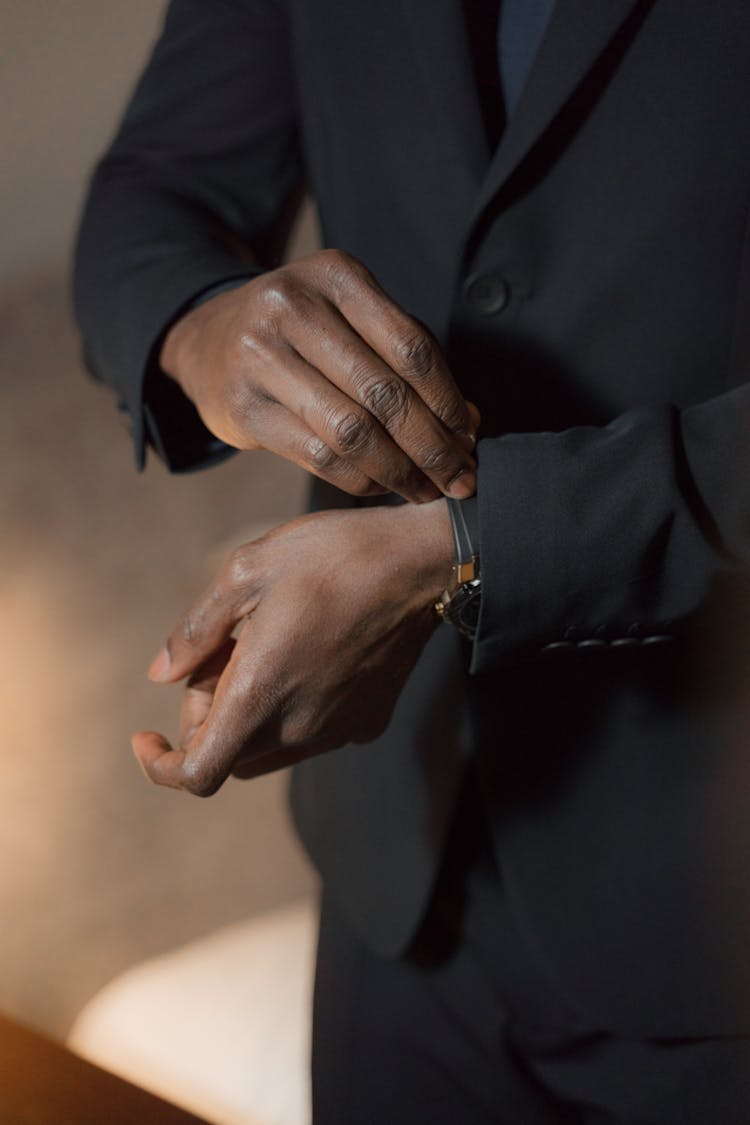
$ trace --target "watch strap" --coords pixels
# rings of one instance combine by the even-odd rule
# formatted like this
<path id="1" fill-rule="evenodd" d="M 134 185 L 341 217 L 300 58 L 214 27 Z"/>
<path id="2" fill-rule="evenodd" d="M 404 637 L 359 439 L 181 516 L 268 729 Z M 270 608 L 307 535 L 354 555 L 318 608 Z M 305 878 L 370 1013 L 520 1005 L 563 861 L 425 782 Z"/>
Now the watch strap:
<path id="1" fill-rule="evenodd" d="M 468 500 L 460 501 L 447 497 L 449 514 L 454 541 L 456 560 L 453 567 L 452 584 L 443 593 L 435 605 L 435 610 L 442 619 L 452 625 L 466 638 L 472 640 L 476 633 L 481 592 L 478 522 L 478 509 L 475 496 Z"/>
<path id="2" fill-rule="evenodd" d="M 461 501 L 448 497 L 447 501 L 455 549 L 456 580 L 458 585 L 477 578 L 479 553 L 478 532 L 478 511 L 476 497 Z"/>

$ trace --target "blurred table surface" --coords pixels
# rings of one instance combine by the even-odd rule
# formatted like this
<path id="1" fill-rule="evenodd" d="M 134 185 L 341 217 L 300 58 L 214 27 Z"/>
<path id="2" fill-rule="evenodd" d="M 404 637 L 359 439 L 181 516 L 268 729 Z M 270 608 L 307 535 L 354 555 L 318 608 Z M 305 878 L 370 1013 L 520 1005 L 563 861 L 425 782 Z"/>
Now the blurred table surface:
<path id="1" fill-rule="evenodd" d="M 208 1125 L 205 1121 L 87 1062 L 64 1047 L 0 1014 L 0 1125 L 104 1125 L 187 1125 Z"/>

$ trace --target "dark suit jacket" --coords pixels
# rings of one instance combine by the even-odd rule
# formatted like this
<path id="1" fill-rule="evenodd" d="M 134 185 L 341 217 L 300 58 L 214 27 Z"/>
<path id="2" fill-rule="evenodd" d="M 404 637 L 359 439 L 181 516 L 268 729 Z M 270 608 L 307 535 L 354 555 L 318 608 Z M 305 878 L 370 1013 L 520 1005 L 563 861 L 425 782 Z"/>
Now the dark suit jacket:
<path id="1" fill-rule="evenodd" d="M 387 733 L 371 748 L 344 748 L 297 770 L 293 804 L 301 834 L 351 923 L 376 948 L 392 955 L 405 947 L 424 908 L 467 754 L 477 752 L 507 893 L 540 964 L 578 1009 L 604 1028 L 665 1037 L 750 1031 L 748 824 L 746 585 L 750 555 L 747 457 L 750 282 L 749 205 L 750 6 L 743 0 L 560 0 L 521 101 L 494 156 L 486 143 L 459 0 L 174 0 L 164 33 L 93 186 L 80 238 L 77 303 L 91 369 L 116 387 L 142 450 L 141 384 L 156 342 L 185 303 L 216 281 L 250 272 L 237 241 L 248 243 L 263 266 L 272 266 L 303 183 L 318 201 L 325 241 L 363 258 L 392 297 L 432 327 L 484 422 L 478 453 L 484 595 L 479 635 L 468 655 L 447 626 L 439 628 L 408 684 Z M 156 377 L 146 423 L 176 468 L 200 433 L 194 413 Z"/>

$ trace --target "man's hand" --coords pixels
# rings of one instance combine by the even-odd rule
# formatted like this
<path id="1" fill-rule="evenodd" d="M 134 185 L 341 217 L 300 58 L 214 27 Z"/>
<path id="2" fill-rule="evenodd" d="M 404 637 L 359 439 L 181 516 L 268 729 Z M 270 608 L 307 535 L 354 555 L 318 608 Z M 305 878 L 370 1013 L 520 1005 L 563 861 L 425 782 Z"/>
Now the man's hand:
<path id="1" fill-rule="evenodd" d="M 213 297 L 178 320 L 167 334 L 159 357 L 162 368 L 180 384 L 213 434 L 238 449 L 269 449 L 352 494 L 361 496 L 392 491 L 413 502 L 430 501 L 444 494 L 464 499 L 475 491 L 475 463 L 471 455 L 478 418 L 477 410 L 463 400 L 430 333 L 390 300 L 364 266 L 341 251 L 322 251 Z"/>
<path id="2" fill-rule="evenodd" d="M 252 777 L 350 742 L 368 742 L 385 729 L 400 691 L 438 619 L 432 607 L 448 580 L 453 560 L 453 543 L 447 506 L 443 500 L 427 505 L 326 512 L 296 520 L 238 549 L 210 587 L 178 624 L 149 672 L 159 682 L 175 682 L 189 675 L 183 702 L 179 743 L 176 749 L 158 732 L 140 732 L 133 737 L 133 748 L 147 776 L 155 782 L 206 797 L 216 791 L 229 775 Z"/>

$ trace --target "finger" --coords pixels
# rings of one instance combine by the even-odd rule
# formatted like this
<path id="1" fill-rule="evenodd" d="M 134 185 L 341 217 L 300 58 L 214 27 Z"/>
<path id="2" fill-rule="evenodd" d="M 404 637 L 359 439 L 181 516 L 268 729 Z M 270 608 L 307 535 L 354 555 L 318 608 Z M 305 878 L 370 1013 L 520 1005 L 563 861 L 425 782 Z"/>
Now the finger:
<path id="1" fill-rule="evenodd" d="M 345 397 L 336 401 L 329 392 L 312 401 L 317 412 L 305 418 L 342 455 L 356 458 L 363 471 L 409 500 L 431 500 L 444 493 L 463 498 L 474 493 L 476 466 L 470 452 L 472 440 L 449 432 L 408 383 L 382 360 L 351 328 L 332 306 L 320 319 L 322 331 L 297 337 L 294 328 L 289 333 L 289 340 L 303 350 L 306 357 Z M 433 491 L 424 485 L 425 479 L 433 484 Z"/>
<path id="2" fill-rule="evenodd" d="M 232 658 L 236 650 L 236 644 L 231 637 L 191 679 L 186 688 L 181 717 L 181 737 L 179 747 L 174 747 L 160 732 L 142 731 L 132 735 L 131 743 L 134 753 L 145 775 L 155 784 L 183 790 L 199 796 L 208 796 L 216 792 L 230 774 L 235 759 L 239 757 L 252 726 L 252 714 L 239 698 L 237 676 L 242 674 L 243 668 L 232 667 Z M 248 684 L 243 680 L 241 684 L 243 695 L 247 690 Z"/>
<path id="3" fill-rule="evenodd" d="M 367 476 L 356 466 L 340 455 L 320 436 L 281 402 L 268 403 L 263 419 L 263 448 L 284 457 L 309 472 L 351 495 L 362 497 L 382 494 L 389 489 Z"/>
<path id="4" fill-rule="evenodd" d="M 233 423 L 237 431 L 236 445 L 257 447 L 259 443 L 352 494 L 364 496 L 392 490 L 410 500 L 432 501 L 441 494 L 393 441 L 373 415 L 346 393 L 346 379 L 342 371 L 323 374 L 304 355 L 316 351 L 315 341 L 332 335 L 345 336 L 347 341 L 368 356 L 371 363 L 383 365 L 332 306 L 320 295 L 288 288 L 284 290 L 285 314 L 282 330 L 248 336 L 245 342 L 253 377 L 234 394 Z M 327 356 L 325 346 L 317 349 Z"/>
<path id="5" fill-rule="evenodd" d="M 277 722 L 269 729 L 268 719 L 281 713 L 281 702 L 271 686 L 275 679 L 272 667 L 278 659 L 283 659 L 284 644 L 278 652 L 266 651 L 261 662 L 249 651 L 237 655 L 237 643 L 231 638 L 220 652 L 190 679 L 185 694 L 181 719 L 182 732 L 178 748 L 173 746 L 162 734 L 152 731 L 136 732 L 131 740 L 134 753 L 146 777 L 155 784 L 185 791 L 205 797 L 217 791 L 230 774 L 247 780 L 293 765 L 320 751 L 320 745 L 286 747 L 279 744 Z"/>
<path id="6" fill-rule="evenodd" d="M 214 788 L 201 792 L 186 785 L 184 766 L 186 755 L 185 751 L 172 748 L 167 739 L 157 732 L 143 731 L 133 734 L 131 741 L 134 754 L 146 778 L 154 784 L 204 796 L 212 795 L 225 779 Z M 239 760 L 227 774 L 242 780 L 251 780 L 300 763 L 319 751 L 315 749 L 295 747 L 280 750 L 273 749 Z"/>
<path id="7" fill-rule="evenodd" d="M 481 415 L 479 410 L 475 403 L 467 400 L 467 408 L 469 413 L 471 433 L 474 435 L 474 440 L 475 442 L 481 422 Z"/>
<path id="8" fill-rule="evenodd" d="M 282 401 L 292 415 L 300 414 L 300 405 L 310 404 L 310 382 L 316 369 L 356 404 L 352 411 L 343 401 L 332 405 L 334 424 L 309 413 L 301 418 L 324 443 L 311 446 L 303 461 L 320 477 L 341 476 L 341 460 L 351 460 L 365 476 L 410 499 L 430 500 L 437 497 L 421 484 L 421 496 L 412 482 L 414 472 L 421 482 L 420 472 L 443 493 L 465 498 L 475 490 L 472 438 L 466 431 L 471 417 L 429 332 L 393 304 L 359 263 L 339 253 L 325 251 L 296 266 L 276 271 L 262 293 L 267 316 L 258 330 L 243 337 L 243 352 L 255 377 L 238 382 L 232 395 L 231 418 L 238 435 L 235 444 L 256 446 L 259 432 L 264 446 L 269 449 L 267 426 L 269 401 Z M 431 389 L 426 396 L 430 405 L 410 386 L 411 368 L 406 372 L 407 380 L 377 354 L 336 305 L 346 304 L 353 287 L 370 307 L 367 315 L 379 317 L 385 308 L 404 333 L 406 324 L 421 352 L 427 349 L 435 359 L 425 378 L 432 383 L 447 379 L 447 394 L 439 402 L 446 426 L 433 413 L 439 398 Z M 287 369 L 292 363 L 287 344 L 298 354 L 307 385 L 301 393 L 292 394 Z M 456 424 L 444 402 L 454 396 L 460 417 Z M 374 330 L 390 341 L 396 329 L 386 323 Z M 281 441 L 282 454 L 289 457 L 288 444 L 293 438 L 288 432 Z M 404 342 L 389 349 L 401 364 Z M 416 469 L 407 466 L 394 448 L 399 448 Z M 305 277 L 305 267 L 313 270 L 312 284 Z M 369 422 L 368 415 L 381 423 L 380 429 Z M 454 422 L 461 435 L 451 432 Z"/>
<path id="9" fill-rule="evenodd" d="M 149 678 L 159 683 L 171 683 L 198 672 L 208 662 L 220 660 L 233 631 L 240 621 L 252 612 L 257 601 L 259 581 L 254 564 L 255 554 L 252 543 L 246 543 L 234 550 L 210 583 L 192 605 L 180 617 L 168 637 L 165 646 L 152 661 L 148 671 Z"/>
<path id="10" fill-rule="evenodd" d="M 180 731 L 179 742 L 182 747 L 188 744 L 208 717 L 219 679 L 230 658 L 236 642 L 231 637 L 212 657 L 191 675 L 184 690 L 180 715 Z"/>
<path id="11" fill-rule="evenodd" d="M 347 255 L 334 251 L 330 253 L 328 277 L 334 302 L 355 330 L 387 364 L 393 370 L 413 388 L 435 416 L 453 433 L 471 433 L 471 419 L 464 400 L 432 335 L 417 319 L 408 315 L 384 292 L 374 277 L 362 264 Z"/>
<path id="12" fill-rule="evenodd" d="M 178 789 L 183 788 L 182 781 L 185 751 L 174 749 L 165 737 L 155 731 L 142 731 L 134 734 L 131 739 L 132 749 L 146 777 L 155 784 Z"/>
<path id="13" fill-rule="evenodd" d="M 152 731 L 142 731 L 134 734 L 131 739 L 133 751 L 146 777 L 155 784 L 188 792 L 194 795 L 206 797 L 212 795 L 219 789 L 230 773 L 232 763 L 229 759 L 230 747 L 226 747 L 226 757 L 216 754 L 211 758 L 183 748 L 174 748 L 163 735 Z"/>
<path id="14" fill-rule="evenodd" d="M 329 456 L 338 481 L 345 483 L 348 491 L 365 486 L 369 491 L 372 482 L 415 502 L 427 502 L 438 498 L 441 493 L 368 410 L 345 393 L 346 381 L 327 345 L 315 349 L 308 338 L 302 345 L 325 356 L 330 370 L 323 374 L 289 345 L 283 345 L 275 358 L 281 373 L 273 383 L 278 402 L 301 422 L 309 449 L 309 434 L 316 436 L 323 443 L 318 453 L 317 472 L 321 469 L 320 458 Z M 355 336 L 334 310 L 330 310 L 338 322 L 335 329 L 347 340 L 341 347 L 358 348 L 366 353 L 365 361 L 383 367 L 377 358 Z M 289 443 L 293 436 L 287 421 L 281 436 L 286 443 L 286 457 L 290 456 Z M 268 446 L 267 412 L 264 421 Z M 346 475 L 347 465 L 352 472 Z"/>
<path id="15" fill-rule="evenodd" d="M 263 647 L 260 656 L 255 647 L 242 649 L 238 642 L 234 648 L 225 667 L 217 679 L 207 714 L 184 748 L 184 756 L 168 775 L 168 784 L 173 783 L 195 795 L 208 796 L 217 791 L 233 770 L 240 759 L 249 760 L 268 751 L 270 747 L 265 731 L 269 717 L 279 713 L 280 701 L 273 688 L 276 658 L 283 653 L 274 654 Z M 247 637 L 248 623 L 241 634 Z"/>
<path id="16" fill-rule="evenodd" d="M 241 756 L 252 756 L 257 741 L 257 752 L 262 753 L 270 747 L 261 735 L 269 717 L 279 712 L 281 701 L 276 688 L 279 664 L 285 659 L 286 641 L 278 639 L 274 648 L 259 644 L 246 619 L 236 641 L 229 637 L 196 672 L 188 683 L 181 722 L 184 732 L 178 747 L 174 747 L 163 735 L 152 731 L 137 732 L 132 739 L 133 750 L 146 776 L 156 784 L 177 788 L 199 796 L 209 796 L 220 788 Z"/>
<path id="17" fill-rule="evenodd" d="M 293 322 L 288 328 L 287 337 L 301 355 L 346 397 L 338 406 L 331 402 L 331 423 L 325 436 L 343 456 L 354 456 L 365 473 L 409 499 L 436 499 L 435 493 L 418 496 L 411 481 L 427 478 L 439 491 L 462 498 L 474 492 L 475 463 L 470 453 L 472 441 L 449 430 L 398 370 L 388 364 L 333 306 L 321 302 L 315 309 L 315 330 L 310 330 L 304 319 Z M 319 416 L 305 418 L 314 427 L 321 424 Z M 463 486 L 457 489 L 456 482 L 463 476 Z M 466 409 L 467 426 L 472 418 Z"/>

